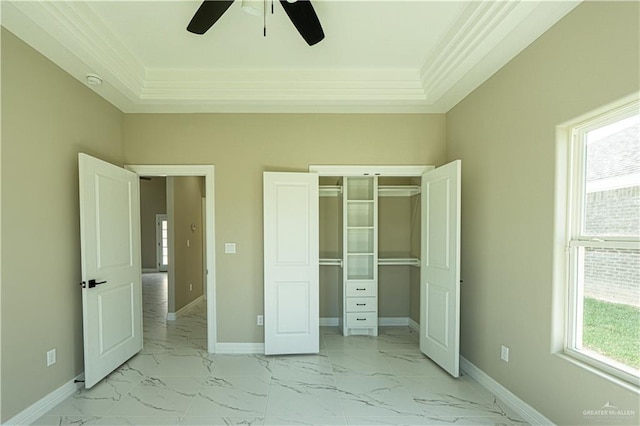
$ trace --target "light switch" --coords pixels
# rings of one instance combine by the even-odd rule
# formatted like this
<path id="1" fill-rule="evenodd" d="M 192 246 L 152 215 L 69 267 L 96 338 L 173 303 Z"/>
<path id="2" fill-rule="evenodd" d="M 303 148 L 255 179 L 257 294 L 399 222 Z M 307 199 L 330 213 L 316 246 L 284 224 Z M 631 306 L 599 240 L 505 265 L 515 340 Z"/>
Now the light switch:
<path id="1" fill-rule="evenodd" d="M 225 245 L 224 249 L 226 254 L 235 254 L 236 252 L 236 243 L 225 243 Z"/>

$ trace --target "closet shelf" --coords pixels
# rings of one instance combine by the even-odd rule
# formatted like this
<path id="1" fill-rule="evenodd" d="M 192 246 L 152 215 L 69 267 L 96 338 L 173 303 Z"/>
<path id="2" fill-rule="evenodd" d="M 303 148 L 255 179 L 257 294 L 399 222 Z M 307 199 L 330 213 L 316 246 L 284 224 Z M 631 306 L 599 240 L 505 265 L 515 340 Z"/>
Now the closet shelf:
<path id="1" fill-rule="evenodd" d="M 409 266 L 420 267 L 420 259 L 416 258 L 378 258 L 378 266 Z M 343 259 L 325 258 L 320 258 L 319 261 L 320 266 L 338 266 L 343 267 Z M 365 253 L 351 253 L 348 255 L 372 255 Z"/>
<path id="2" fill-rule="evenodd" d="M 420 267 L 420 259 L 407 257 L 408 258 L 378 258 L 378 266 L 391 266 L 402 265 L 409 266 Z"/>
<path id="3" fill-rule="evenodd" d="M 342 186 L 338 185 L 320 185 L 319 188 L 319 196 L 322 197 L 333 197 L 341 195 L 343 191 Z"/>
<path id="4" fill-rule="evenodd" d="M 319 261 L 320 266 L 338 266 L 343 267 L 343 261 L 342 259 L 328 258 L 320 258 Z"/>
<path id="5" fill-rule="evenodd" d="M 417 185 L 378 185 L 378 195 L 381 197 L 407 197 L 420 194 L 421 192 L 421 187 Z"/>
<path id="6" fill-rule="evenodd" d="M 380 185 L 378 188 L 378 195 L 382 197 L 407 197 L 420 194 L 422 188 L 418 185 Z M 342 195 L 343 191 L 343 187 L 339 185 L 319 185 L 319 196 L 324 197 L 333 197 Z M 360 201 L 367 201 L 371 202 L 371 200 L 348 200 L 349 202 Z"/>

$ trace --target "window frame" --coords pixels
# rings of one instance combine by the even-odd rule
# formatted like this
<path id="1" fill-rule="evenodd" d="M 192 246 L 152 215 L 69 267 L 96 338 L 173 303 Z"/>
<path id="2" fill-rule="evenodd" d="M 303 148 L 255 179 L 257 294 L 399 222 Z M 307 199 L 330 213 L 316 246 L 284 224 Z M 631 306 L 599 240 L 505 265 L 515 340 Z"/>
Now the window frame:
<path id="1" fill-rule="evenodd" d="M 566 282 L 566 297 L 564 353 L 571 357 L 636 386 L 640 386 L 640 375 L 637 370 L 593 352 L 579 348 L 577 343 L 582 341 L 581 337 L 583 316 L 582 307 L 583 294 L 580 284 L 582 271 L 581 264 L 584 250 L 590 248 L 631 249 L 640 249 L 640 237 L 630 236 L 589 235 L 584 232 L 586 191 L 586 135 L 591 131 L 638 114 L 640 110 L 640 100 L 636 99 L 631 102 L 585 119 L 568 127 L 568 134 L 566 206 L 566 263 L 567 267 Z"/>

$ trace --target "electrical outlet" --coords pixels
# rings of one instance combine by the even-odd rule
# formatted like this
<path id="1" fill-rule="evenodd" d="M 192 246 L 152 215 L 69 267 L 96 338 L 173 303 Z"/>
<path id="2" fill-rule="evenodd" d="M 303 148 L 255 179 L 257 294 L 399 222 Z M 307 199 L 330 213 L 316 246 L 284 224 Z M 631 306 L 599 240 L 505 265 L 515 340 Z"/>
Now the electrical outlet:
<path id="1" fill-rule="evenodd" d="M 49 350 L 46 355 L 47 359 L 47 367 L 48 367 L 56 363 L 56 348 Z"/>
<path id="2" fill-rule="evenodd" d="M 191 282 L 189 285 L 189 290 L 192 291 L 193 291 L 193 286 Z"/>
<path id="3" fill-rule="evenodd" d="M 508 363 L 509 361 L 509 348 L 503 345 L 501 347 L 501 359 L 506 362 Z"/>
<path id="4" fill-rule="evenodd" d="M 264 324 L 264 320 L 263 315 L 257 315 L 257 325 L 262 326 Z"/>

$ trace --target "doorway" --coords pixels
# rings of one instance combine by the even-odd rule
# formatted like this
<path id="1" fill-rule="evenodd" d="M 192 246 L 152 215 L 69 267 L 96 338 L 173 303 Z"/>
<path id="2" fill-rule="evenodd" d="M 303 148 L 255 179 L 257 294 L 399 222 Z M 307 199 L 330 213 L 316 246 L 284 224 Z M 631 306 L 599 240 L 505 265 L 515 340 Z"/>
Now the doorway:
<path id="1" fill-rule="evenodd" d="M 215 265 L 215 221 L 214 177 L 215 169 L 213 165 L 194 165 L 190 166 L 176 165 L 126 165 L 127 169 L 141 176 L 154 177 L 152 176 L 172 177 L 199 176 L 204 177 L 205 186 L 204 190 L 206 202 L 205 204 L 204 231 L 205 236 L 204 249 L 206 260 L 206 274 L 205 297 L 207 301 L 207 349 L 209 353 L 215 353 L 217 338 L 216 316 Z M 172 273 L 173 269 L 169 257 L 168 274 Z M 169 223 L 169 233 L 171 228 Z"/>

